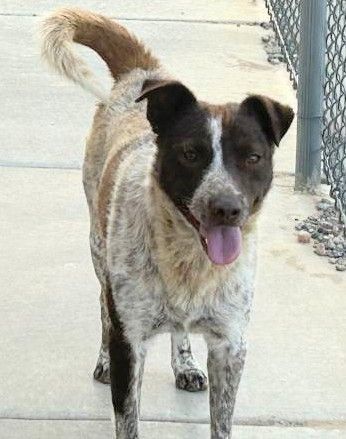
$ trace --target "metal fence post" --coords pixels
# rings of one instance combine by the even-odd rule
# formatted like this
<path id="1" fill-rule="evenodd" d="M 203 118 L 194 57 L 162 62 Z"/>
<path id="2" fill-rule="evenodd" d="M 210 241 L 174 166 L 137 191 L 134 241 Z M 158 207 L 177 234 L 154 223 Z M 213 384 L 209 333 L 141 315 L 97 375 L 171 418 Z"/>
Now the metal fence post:
<path id="1" fill-rule="evenodd" d="M 298 91 L 297 149 L 296 156 L 295 190 L 305 190 L 314 191 L 320 185 L 321 171 L 322 120 L 323 116 L 323 91 L 325 75 L 326 26 L 327 18 L 327 0 L 301 0 L 300 5 L 301 10 L 300 33 Z"/>

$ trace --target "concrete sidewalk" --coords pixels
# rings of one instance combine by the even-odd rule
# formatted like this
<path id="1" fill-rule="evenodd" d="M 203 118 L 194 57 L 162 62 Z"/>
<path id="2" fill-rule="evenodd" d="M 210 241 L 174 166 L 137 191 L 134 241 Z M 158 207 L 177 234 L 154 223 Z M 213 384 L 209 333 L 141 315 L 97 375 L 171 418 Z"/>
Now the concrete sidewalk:
<path id="1" fill-rule="evenodd" d="M 84 140 L 89 129 L 94 109 L 94 100 L 76 87 L 47 72 L 40 62 L 35 33 L 40 15 L 56 6 L 54 1 L 11 0 L 0 3 L 0 38 L 2 45 L 0 56 L 1 123 L 0 138 L 0 335 L 0 438 L 9 439 L 97 439 L 111 438 L 109 387 L 93 382 L 92 373 L 98 353 L 100 332 L 97 282 L 93 272 L 88 245 L 88 213 L 82 190 L 80 166 L 83 158 Z M 276 153 L 276 179 L 261 220 L 259 266 L 256 296 L 249 333 L 249 353 L 236 409 L 234 438 L 247 439 L 346 438 L 345 274 L 336 272 L 325 260 L 314 255 L 310 247 L 297 244 L 294 234 L 294 218 L 307 216 L 314 211 L 314 197 L 293 194 L 295 131 L 294 126 Z M 262 1 L 245 0 L 153 1 L 146 7 L 139 0 L 110 2 L 87 0 L 75 0 L 74 4 L 119 17 L 146 42 L 175 74 L 195 91 L 200 98 L 217 102 L 242 99 L 248 92 L 264 93 L 295 106 L 295 97 L 284 66 L 268 65 L 260 39 L 267 32 L 257 24 L 268 19 Z M 209 437 L 207 393 L 190 394 L 176 390 L 170 366 L 168 335 L 154 339 L 149 350 L 143 386 L 142 435 L 143 439 Z M 108 83 L 109 79 L 103 63 L 88 50 L 81 50 Z M 204 366 L 206 351 L 202 340 L 195 336 L 192 343 L 198 358 Z"/>

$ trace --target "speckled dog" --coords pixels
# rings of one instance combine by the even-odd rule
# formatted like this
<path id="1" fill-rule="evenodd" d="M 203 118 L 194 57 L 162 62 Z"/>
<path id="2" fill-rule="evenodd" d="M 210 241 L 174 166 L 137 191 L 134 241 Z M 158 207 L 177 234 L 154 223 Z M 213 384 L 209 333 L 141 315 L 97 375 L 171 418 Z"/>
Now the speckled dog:
<path id="1" fill-rule="evenodd" d="M 234 406 L 245 357 L 244 331 L 247 324 L 253 293 L 256 239 L 256 218 L 263 200 L 271 185 L 273 152 L 293 120 L 292 109 L 263 96 L 250 96 L 241 103 L 217 106 L 198 101 L 189 89 L 166 73 L 156 58 L 134 37 L 118 24 L 102 16 L 75 9 L 65 9 L 55 13 L 43 22 L 43 56 L 58 71 L 95 94 L 100 100 L 87 145 L 83 174 L 91 221 L 90 243 L 95 270 L 101 285 L 102 343 L 94 377 L 103 382 L 111 382 L 117 439 L 134 439 L 139 437 L 138 427 L 141 384 L 147 339 L 158 333 L 170 331 L 172 335 L 172 365 L 178 387 L 192 391 L 205 390 L 208 380 L 193 358 L 187 332 L 198 332 L 204 335 L 208 348 L 208 366 L 212 439 L 230 439 Z M 115 81 L 112 93 L 107 93 L 95 80 L 85 64 L 73 51 L 72 42 L 83 44 L 95 50 L 106 62 Z"/>

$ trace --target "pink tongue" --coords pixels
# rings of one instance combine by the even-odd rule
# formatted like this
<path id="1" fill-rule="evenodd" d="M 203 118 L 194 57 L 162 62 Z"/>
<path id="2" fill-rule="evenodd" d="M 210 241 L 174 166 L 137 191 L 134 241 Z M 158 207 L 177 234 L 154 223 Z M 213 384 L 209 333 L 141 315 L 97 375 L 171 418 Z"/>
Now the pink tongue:
<path id="1" fill-rule="evenodd" d="M 242 241 L 241 232 L 239 227 L 223 226 L 214 226 L 205 230 L 205 236 L 207 240 L 207 247 L 208 255 L 211 261 L 216 264 L 223 265 L 229 264 L 236 260 L 241 251 L 241 245 Z"/>

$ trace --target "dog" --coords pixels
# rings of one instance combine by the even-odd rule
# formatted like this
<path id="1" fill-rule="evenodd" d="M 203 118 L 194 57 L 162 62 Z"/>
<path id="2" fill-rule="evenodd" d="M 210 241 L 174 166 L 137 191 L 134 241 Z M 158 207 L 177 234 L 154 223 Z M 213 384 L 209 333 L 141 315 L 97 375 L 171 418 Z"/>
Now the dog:
<path id="1" fill-rule="evenodd" d="M 83 173 L 83 181 L 90 214 L 90 244 L 93 263 L 101 288 L 102 341 L 94 378 L 105 383 L 110 382 L 115 422 L 115 434 L 118 439 L 134 439 L 139 437 L 140 393 L 147 341 L 157 333 L 171 332 L 172 365 L 177 387 L 190 391 L 206 390 L 207 378 L 193 357 L 188 336 L 190 332 L 203 334 L 208 348 L 207 362 L 210 399 L 211 439 L 231 438 L 233 411 L 246 353 L 245 333 L 252 301 L 256 259 L 256 222 L 264 199 L 270 188 L 273 175 L 272 159 L 275 148 L 290 127 L 294 114 L 291 108 L 264 96 L 251 95 L 239 103 L 212 105 L 198 100 L 190 89 L 168 74 L 148 49 L 122 26 L 103 16 L 79 9 L 62 9 L 47 17 L 43 22 L 42 55 L 56 70 L 94 94 L 100 100 L 87 142 Z M 73 42 L 87 46 L 97 52 L 106 63 L 114 80 L 112 92 L 105 91 L 84 62 L 73 50 Z"/>

